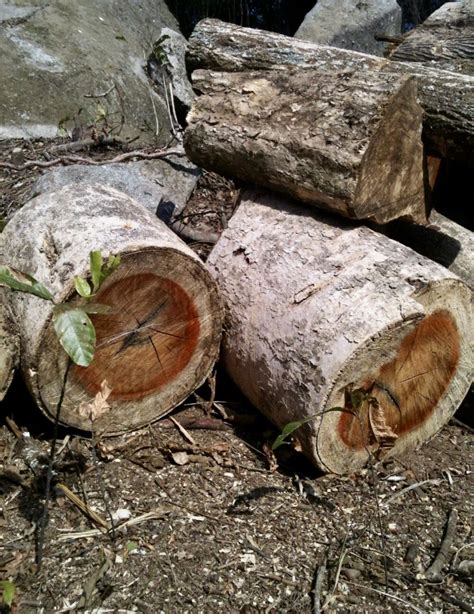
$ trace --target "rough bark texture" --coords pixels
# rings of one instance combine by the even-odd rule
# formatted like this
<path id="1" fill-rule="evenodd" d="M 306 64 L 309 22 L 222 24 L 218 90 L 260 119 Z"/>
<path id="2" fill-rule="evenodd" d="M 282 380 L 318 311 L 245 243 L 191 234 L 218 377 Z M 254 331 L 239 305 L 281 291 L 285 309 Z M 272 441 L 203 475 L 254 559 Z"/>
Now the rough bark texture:
<path id="1" fill-rule="evenodd" d="M 418 63 L 393 62 L 382 58 L 333 47 L 318 45 L 271 32 L 241 27 L 207 18 L 197 25 L 189 41 L 187 60 L 189 69 L 203 68 L 219 71 L 233 71 L 278 69 L 286 70 L 289 65 L 301 68 L 313 67 L 322 72 L 331 74 L 343 70 L 376 70 L 417 75 L 419 85 L 419 100 L 424 111 L 423 126 L 423 139 L 428 152 L 440 157 L 455 158 L 465 161 L 472 158 L 474 147 L 474 78 L 424 66 Z"/>
<path id="2" fill-rule="evenodd" d="M 416 83 L 411 77 L 375 72 L 346 72 L 330 75 L 309 69 L 303 71 L 295 69 L 284 72 L 279 71 L 234 73 L 216 73 L 209 71 L 196 71 L 193 76 L 194 88 L 201 93 L 193 104 L 184 138 L 185 149 L 191 160 L 202 167 L 272 188 L 316 206 L 331 210 L 354 219 L 372 219 L 379 223 L 405 217 L 422 222 L 426 220 L 421 133 L 421 110 L 416 99 Z"/>
<path id="3" fill-rule="evenodd" d="M 98 186 L 69 186 L 57 192 L 45 193 L 34 199 L 15 215 L 5 228 L 3 262 L 31 274 L 53 291 L 56 304 L 76 299 L 73 291 L 74 275 L 88 275 L 90 250 L 101 250 L 103 256 L 121 254 L 121 265 L 103 284 L 94 301 L 112 306 L 109 314 L 91 316 L 97 333 L 97 349 L 92 363 L 87 369 L 73 365 L 68 378 L 60 418 L 62 423 L 88 430 L 91 425 L 87 416 L 78 414 L 79 402 L 92 400 L 105 379 L 112 391 L 108 401 L 111 408 L 95 421 L 94 428 L 106 434 L 120 432 L 147 424 L 171 410 L 205 380 L 217 357 L 221 330 L 221 310 L 214 282 L 196 255 L 163 224 L 131 198 L 111 188 Z M 54 416 L 68 360 L 60 347 L 52 326 L 52 304 L 30 295 L 12 293 L 12 305 L 21 335 L 21 365 L 24 377 L 38 403 L 48 416 Z"/>
<path id="4" fill-rule="evenodd" d="M 18 363 L 19 355 L 19 342 L 17 330 L 11 315 L 8 303 L 9 298 L 6 289 L 0 288 L 0 402 L 4 398 L 13 377 L 14 371 Z"/>
<path id="5" fill-rule="evenodd" d="M 474 290 L 474 235 L 471 231 L 433 210 L 430 215 L 429 225 L 425 226 L 416 225 L 401 221 L 394 222 L 386 227 L 383 232 L 392 238 L 415 250 L 419 253 L 444 266 L 459 277 Z"/>
<path id="6" fill-rule="evenodd" d="M 474 75 L 474 5 L 470 2 L 448 2 L 441 7 L 426 19 L 424 23 L 411 32 L 407 34 L 404 40 L 391 54 L 391 59 L 404 62 L 420 62 L 426 65 L 446 70 L 464 73 L 470 75 Z"/>
<path id="7" fill-rule="evenodd" d="M 269 193 L 247 193 L 210 256 L 208 265 L 220 286 L 226 309 L 223 361 L 232 378 L 253 403 L 280 427 L 291 421 L 317 416 L 295 433 L 306 455 L 324 470 L 340 473 L 350 472 L 368 462 L 367 449 L 397 456 L 431 438 L 453 414 L 469 388 L 473 372 L 472 347 L 471 290 L 445 269 L 366 227 L 345 226 Z M 375 399 L 374 406 L 351 404 L 350 388 L 363 388 Z M 354 413 L 326 410 L 338 407 Z"/>

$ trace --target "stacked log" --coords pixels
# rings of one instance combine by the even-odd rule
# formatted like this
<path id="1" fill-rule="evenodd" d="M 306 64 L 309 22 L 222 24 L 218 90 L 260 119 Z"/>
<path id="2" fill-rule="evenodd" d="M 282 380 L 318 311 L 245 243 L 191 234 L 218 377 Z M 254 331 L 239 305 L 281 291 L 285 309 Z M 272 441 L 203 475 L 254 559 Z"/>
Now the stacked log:
<path id="1" fill-rule="evenodd" d="M 197 256 L 160 221 L 153 216 L 141 205 L 115 189 L 97 186 L 69 186 L 59 191 L 42 194 L 25 205 L 7 225 L 3 233 L 3 263 L 32 275 L 51 290 L 56 304 L 77 303 L 79 298 L 74 291 L 74 276 L 89 276 L 89 251 L 100 250 L 105 258 L 112 254 L 121 256 L 121 264 L 102 285 L 93 302 L 109 306 L 110 313 L 91 315 L 98 338 L 93 362 L 87 368 L 68 364 L 68 358 L 60 346 L 52 324 L 53 303 L 19 292 L 11 293 L 10 300 L 20 333 L 22 374 L 36 401 L 48 416 L 54 418 L 61 399 L 60 423 L 89 431 L 91 427 L 90 415 L 80 411 L 81 403 L 92 403 L 105 380 L 112 393 L 107 399 L 108 409 L 94 420 L 94 429 L 108 435 L 140 427 L 162 416 L 181 402 L 206 379 L 218 355 L 221 330 L 221 309 L 215 284 Z"/>
<path id="2" fill-rule="evenodd" d="M 446 70 L 464 73 L 470 75 L 474 75 L 474 4 L 469 0 L 458 2 L 448 2 L 433 13 L 418 27 L 406 35 L 403 41 L 390 55 L 391 59 L 403 62 L 421 63 Z"/>
<path id="3" fill-rule="evenodd" d="M 183 144 L 191 161 L 205 168 L 252 182 L 280 191 L 313 205 L 331 210 L 354 219 L 371 219 L 380 224 L 402 217 L 421 222 L 426 221 L 423 152 L 421 137 L 421 109 L 417 102 L 415 80 L 410 77 L 378 72 L 358 71 L 325 74 L 313 69 L 235 73 L 215 73 L 211 71 L 196 71 L 193 76 L 194 88 L 200 93 L 190 112 Z"/>
<path id="4" fill-rule="evenodd" d="M 310 67 L 326 74 L 333 74 L 342 71 L 367 70 L 416 75 L 419 85 L 419 97 L 423 112 L 423 139 L 427 152 L 432 155 L 464 161 L 472 157 L 474 146 L 474 78 L 436 68 L 426 67 L 420 63 L 397 62 L 374 56 L 337 48 L 315 44 L 274 33 L 241 27 L 211 19 L 200 21 L 190 38 L 187 55 L 188 66 L 191 71 L 198 68 L 220 71 L 238 72 L 245 71 L 287 70 L 289 65 L 301 69 Z"/>
<path id="5" fill-rule="evenodd" d="M 356 227 L 305 209 L 271 193 L 254 192 L 246 194 L 207 262 L 221 289 L 227 313 L 222 357 L 228 372 L 252 403 L 280 427 L 292 421 L 311 420 L 294 433 L 306 455 L 326 472 L 347 473 L 366 464 L 369 452 L 396 456 L 428 440 L 452 416 L 468 389 L 473 376 L 471 290 L 449 271 L 365 226 Z M 367 398 L 359 407 L 352 401 L 353 390 L 365 391 Z"/>

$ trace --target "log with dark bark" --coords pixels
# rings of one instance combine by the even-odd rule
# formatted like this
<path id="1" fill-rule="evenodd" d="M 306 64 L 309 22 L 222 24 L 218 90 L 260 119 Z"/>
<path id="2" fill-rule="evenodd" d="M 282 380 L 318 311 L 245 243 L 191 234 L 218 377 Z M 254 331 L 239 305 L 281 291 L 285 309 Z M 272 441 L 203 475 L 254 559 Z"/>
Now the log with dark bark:
<path id="1" fill-rule="evenodd" d="M 325 208 L 354 219 L 369 219 L 381 223 L 402 217 L 421 222 L 426 221 L 423 152 L 421 137 L 421 110 L 416 98 L 416 83 L 412 77 L 378 72 L 354 71 L 328 75 L 312 69 L 235 73 L 215 73 L 211 71 L 196 71 L 193 76 L 194 87 L 200 94 L 193 104 L 184 137 L 184 146 L 191 160 L 202 167 L 271 188 L 290 195 L 315 206 Z"/>
<path id="2" fill-rule="evenodd" d="M 187 60 L 190 69 L 204 68 L 219 71 L 235 71 L 280 69 L 285 71 L 289 65 L 300 68 L 313 67 L 322 72 L 331 74 L 343 70 L 376 70 L 415 75 L 419 82 L 419 99 L 424 112 L 423 125 L 423 137 L 428 153 L 442 157 L 471 160 L 474 149 L 474 78 L 433 68 L 428 68 L 419 63 L 395 62 L 382 58 L 333 47 L 314 44 L 271 32 L 237 26 L 208 18 L 197 25 L 189 41 Z"/>
<path id="3" fill-rule="evenodd" d="M 451 272 L 384 236 L 364 227 L 329 219 L 267 192 L 247 193 L 210 256 L 208 266 L 220 286 L 226 309 L 223 360 L 228 372 L 249 399 L 279 426 L 316 416 L 294 433 L 307 456 L 325 471 L 348 473 L 366 464 L 369 451 L 396 456 L 425 442 L 451 418 L 468 389 L 473 377 L 471 290 Z M 359 404 L 351 392 L 362 389 L 369 396 Z"/>
<path id="4" fill-rule="evenodd" d="M 391 53 L 390 58 L 395 61 L 420 63 L 445 70 L 459 72 L 469 75 L 474 75 L 474 5 L 470 0 L 466 2 L 448 2 L 433 13 L 419 26 L 405 36 L 402 43 Z"/>
<path id="5" fill-rule="evenodd" d="M 198 257 L 160 221 L 134 200 L 114 189 L 98 186 L 69 186 L 57 192 L 46 193 L 30 201 L 8 223 L 3 233 L 3 262 L 32 275 L 52 290 L 56 304 L 79 300 L 74 291 L 74 276 L 88 276 L 90 250 L 100 250 L 105 258 L 114 253 L 120 255 L 122 262 L 101 287 L 94 301 L 111 307 L 110 313 L 91 315 L 97 334 L 95 358 L 89 367 L 71 366 L 60 413 L 60 422 L 82 429 L 91 429 L 89 414 L 78 411 L 81 402 L 91 402 L 105 379 L 112 391 L 107 401 L 111 408 L 96 419 L 93 428 L 108 435 L 146 425 L 171 410 L 204 381 L 214 364 L 218 353 L 221 330 L 221 309 L 215 284 Z M 69 359 L 60 347 L 52 325 L 52 303 L 33 296 L 13 291 L 11 301 L 21 338 L 21 366 L 24 377 L 36 401 L 49 417 L 54 417 Z"/>

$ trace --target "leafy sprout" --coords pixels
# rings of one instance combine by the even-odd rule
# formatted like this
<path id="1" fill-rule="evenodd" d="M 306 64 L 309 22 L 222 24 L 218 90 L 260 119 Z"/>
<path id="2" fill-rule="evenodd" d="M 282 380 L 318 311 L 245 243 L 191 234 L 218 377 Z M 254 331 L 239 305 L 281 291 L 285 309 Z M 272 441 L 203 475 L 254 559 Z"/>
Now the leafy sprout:
<path id="1" fill-rule="evenodd" d="M 90 302 L 103 283 L 120 264 L 120 257 L 112 254 L 105 263 L 100 251 L 90 251 L 90 280 L 78 276 L 74 278 L 74 286 L 77 293 L 84 300 L 84 304 L 55 304 L 52 293 L 42 284 L 32 276 L 5 265 L 0 266 L 0 286 L 5 286 L 14 291 L 30 294 L 53 303 L 53 326 L 59 342 L 67 354 L 75 364 L 85 367 L 89 366 L 93 360 L 96 342 L 96 331 L 88 314 L 106 313 L 110 310 L 108 306 Z"/>

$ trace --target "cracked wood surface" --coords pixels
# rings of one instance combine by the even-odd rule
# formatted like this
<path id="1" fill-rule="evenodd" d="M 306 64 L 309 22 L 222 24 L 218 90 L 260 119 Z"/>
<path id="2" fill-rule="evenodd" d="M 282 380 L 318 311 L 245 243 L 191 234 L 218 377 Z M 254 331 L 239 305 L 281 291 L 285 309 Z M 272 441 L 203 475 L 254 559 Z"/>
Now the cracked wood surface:
<path id="1" fill-rule="evenodd" d="M 284 198 L 261 191 L 247 192 L 207 262 L 219 285 L 226 309 L 223 361 L 228 372 L 247 397 L 280 428 L 292 421 L 305 419 L 316 414 L 315 419 L 294 433 L 307 456 L 324 471 L 348 473 L 367 463 L 367 450 L 396 455 L 417 447 L 434 435 L 453 415 L 468 390 L 473 377 L 472 340 L 472 291 L 451 272 L 373 230 L 311 212 Z M 371 426 L 368 402 L 357 408 L 351 405 L 350 389 L 362 388 L 382 409 L 376 416 L 387 432 L 397 437 L 389 451 L 381 449 Z M 324 411 L 339 407 L 357 414 Z"/>
<path id="2" fill-rule="evenodd" d="M 459 159 L 464 162 L 472 157 L 474 146 L 474 77 L 424 66 L 420 63 L 397 62 L 370 55 L 307 42 L 271 32 L 237 26 L 212 19 L 206 19 L 199 22 L 190 38 L 187 54 L 187 62 L 190 70 L 199 68 L 223 71 L 268 70 L 272 69 L 287 70 L 288 66 L 303 68 L 312 67 L 328 75 L 343 70 L 371 70 L 415 75 L 419 83 L 419 100 L 423 110 L 423 139 L 428 153 L 436 156 Z"/>
<path id="3" fill-rule="evenodd" d="M 89 275 L 89 251 L 100 250 L 104 258 L 114 253 L 121 256 L 121 264 L 104 283 L 93 301 L 111 306 L 110 313 L 91 315 L 97 334 L 96 354 L 92 363 L 88 368 L 72 366 L 61 411 L 61 423 L 87 430 L 91 428 L 89 419 L 77 411 L 81 402 L 91 402 L 105 379 L 112 391 L 108 399 L 111 409 L 97 418 L 93 428 L 109 434 L 136 428 L 157 419 L 181 402 L 206 379 L 218 355 L 221 329 L 221 309 L 214 282 L 199 259 L 176 235 L 138 203 L 119 191 L 101 186 L 69 186 L 59 191 L 42 194 L 25 205 L 7 225 L 3 233 L 3 259 L 6 264 L 33 275 L 52 291 L 56 303 L 78 300 L 74 292 L 74 277 Z M 38 404 L 49 417 L 54 416 L 67 363 L 66 355 L 60 347 L 51 323 L 52 304 L 30 295 L 12 292 L 11 301 L 21 338 L 21 366 L 24 377 Z"/>
<path id="4" fill-rule="evenodd" d="M 421 140 L 421 110 L 416 99 L 416 82 L 408 76 L 364 71 L 343 72 L 330 75 L 309 68 L 305 70 L 270 71 L 235 73 L 216 73 L 209 71 L 196 71 L 193 76 L 194 87 L 200 94 L 193 104 L 184 138 L 185 149 L 190 159 L 202 167 L 275 189 L 318 207 L 331 210 L 354 219 L 371 219 L 380 223 L 403 217 L 422 222 L 426 221 L 423 163 L 423 148 Z"/>

